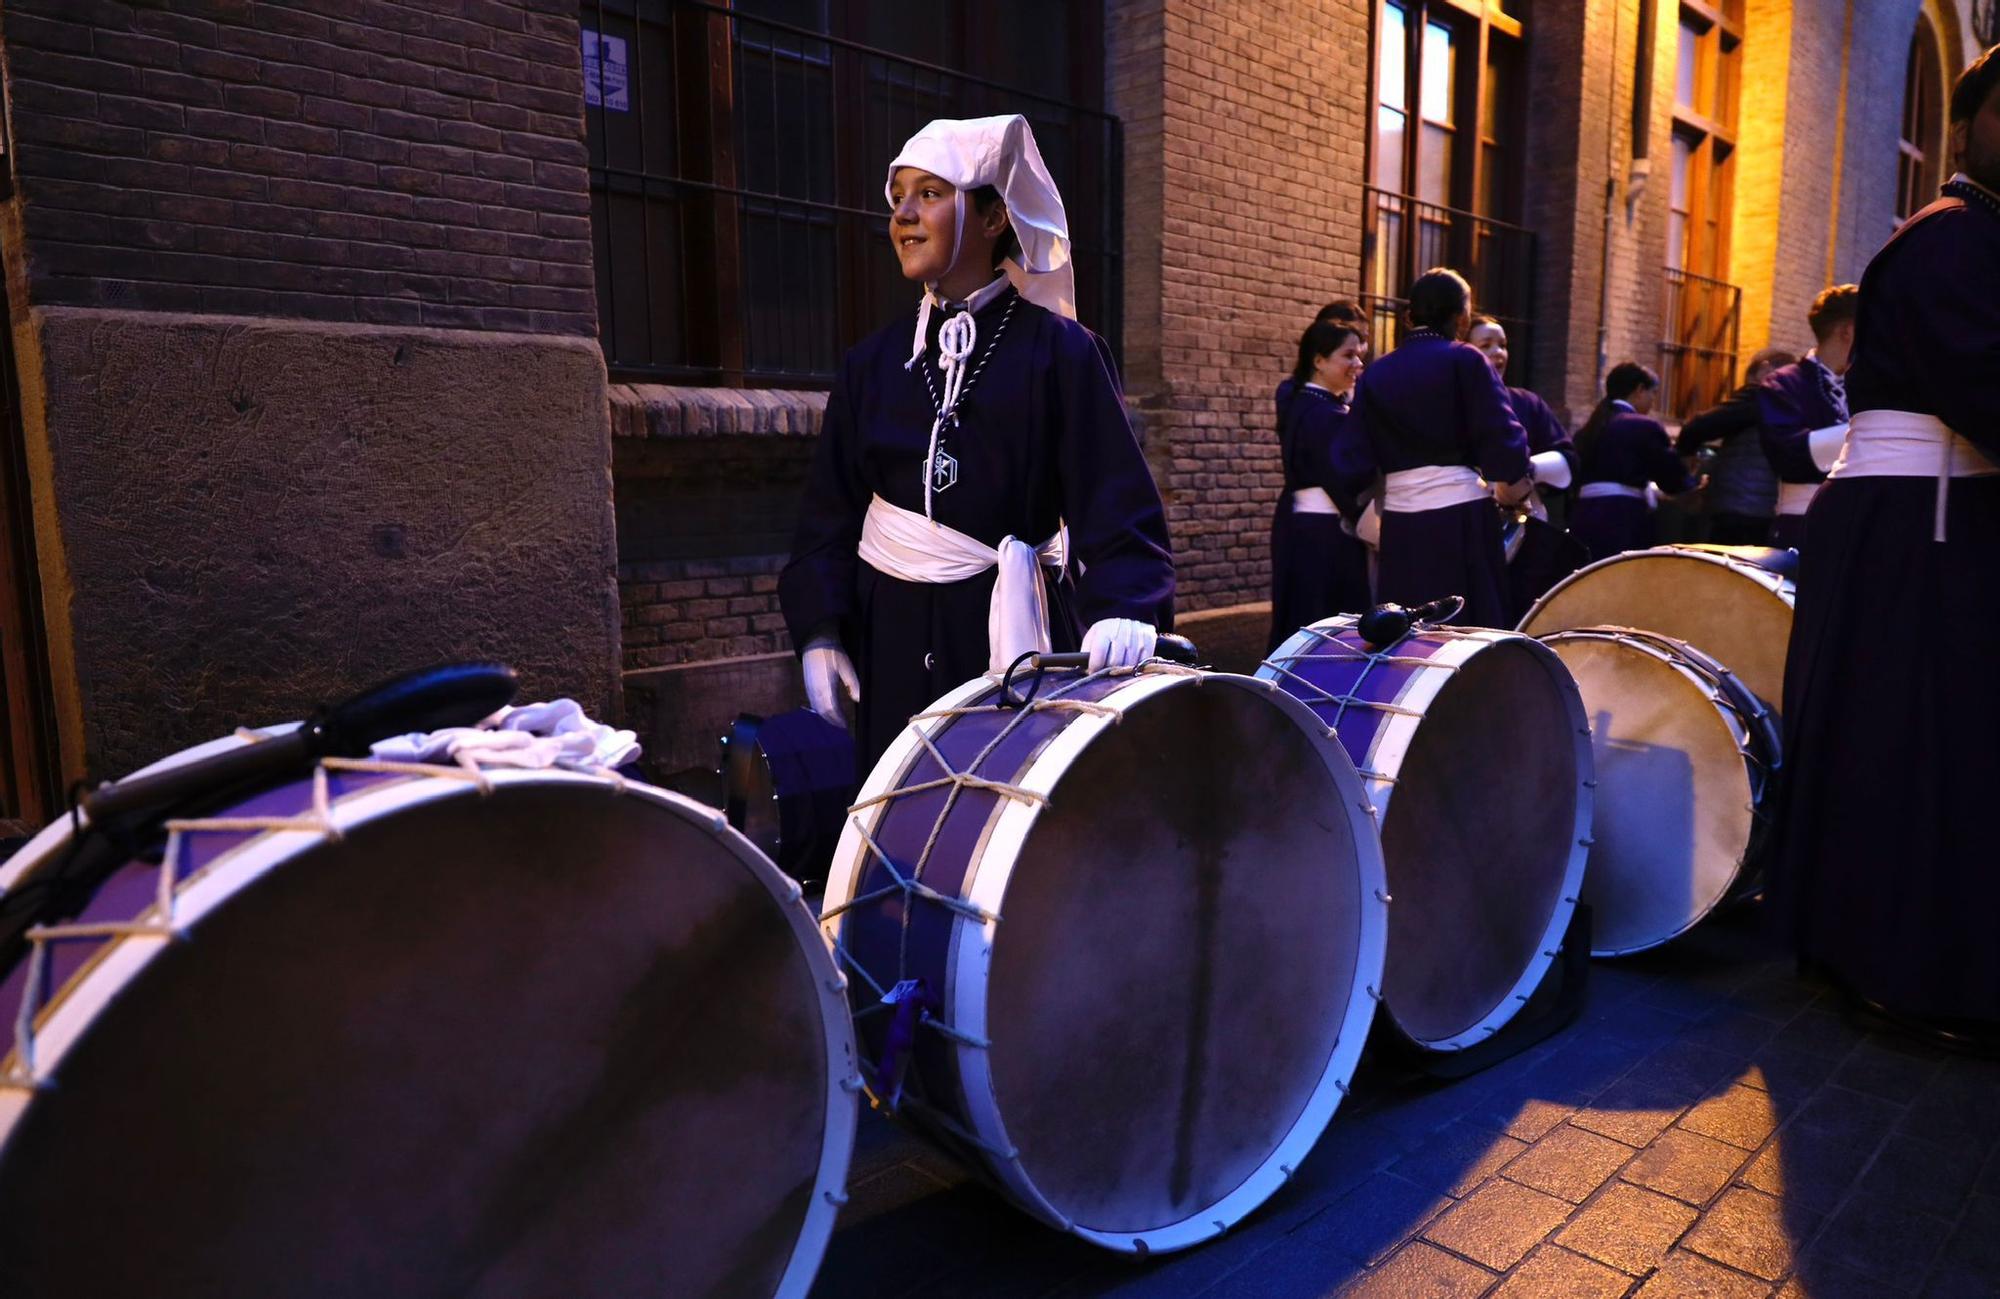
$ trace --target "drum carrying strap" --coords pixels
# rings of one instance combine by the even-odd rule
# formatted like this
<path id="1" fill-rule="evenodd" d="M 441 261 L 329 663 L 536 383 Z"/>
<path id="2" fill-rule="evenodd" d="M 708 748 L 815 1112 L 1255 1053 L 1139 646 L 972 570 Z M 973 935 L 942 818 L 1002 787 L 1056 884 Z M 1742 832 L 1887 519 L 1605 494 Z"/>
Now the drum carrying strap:
<path id="1" fill-rule="evenodd" d="M 1067 562 L 1067 531 L 1065 526 L 1036 548 L 1010 535 L 994 548 L 967 534 L 890 503 L 878 495 L 870 501 L 857 551 L 859 558 L 884 575 L 907 582 L 941 584 L 968 580 L 998 566 L 999 571 L 989 606 L 989 670 L 1002 672 L 1023 653 L 1051 650 L 1045 566 L 1063 572 Z"/>

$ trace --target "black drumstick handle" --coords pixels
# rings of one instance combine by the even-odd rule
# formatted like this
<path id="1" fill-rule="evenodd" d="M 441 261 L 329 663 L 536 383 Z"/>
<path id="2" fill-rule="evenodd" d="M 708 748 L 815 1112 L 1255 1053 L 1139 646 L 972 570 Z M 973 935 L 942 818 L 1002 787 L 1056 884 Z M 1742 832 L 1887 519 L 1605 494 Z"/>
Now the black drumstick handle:
<path id="1" fill-rule="evenodd" d="M 293 731 L 161 771 L 102 786 L 82 799 L 83 809 L 95 824 L 104 825 L 170 806 L 197 795 L 245 781 L 277 777 L 329 755 L 360 757 L 376 742 L 399 734 L 473 725 L 513 700 L 518 681 L 513 669 L 499 663 L 463 663 L 432 667 L 393 678 L 319 713 Z"/>

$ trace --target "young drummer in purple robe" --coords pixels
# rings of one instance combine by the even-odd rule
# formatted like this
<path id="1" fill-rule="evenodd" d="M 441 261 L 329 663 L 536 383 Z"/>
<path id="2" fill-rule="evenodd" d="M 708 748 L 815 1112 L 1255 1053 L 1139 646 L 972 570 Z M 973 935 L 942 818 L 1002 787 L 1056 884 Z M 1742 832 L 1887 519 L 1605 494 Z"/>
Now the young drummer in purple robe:
<path id="1" fill-rule="evenodd" d="M 1962 73 L 1950 100 L 1950 136 L 1962 170 L 1878 252 L 1863 276 L 1847 395 L 1853 418 L 1845 449 L 1810 508 L 1784 692 L 1785 793 L 1773 870 L 1773 902 L 1791 924 L 1802 960 L 1893 1021 L 1955 1046 L 2000 1051 L 2000 895 L 1991 801 L 2000 784 L 2000 675 L 1993 667 L 2000 636 L 2000 252 L 2000 46 Z"/>
<path id="2" fill-rule="evenodd" d="M 1687 421 L 1676 438 L 1675 451 L 1687 458 L 1712 445 L 1717 446 L 1705 502 L 1709 525 L 1709 542 L 1722 545 L 1769 546 L 1779 484 L 1761 442 L 1761 390 L 1764 379 L 1777 368 L 1795 363 L 1797 356 L 1782 349 L 1768 348 L 1755 353 L 1746 371 L 1744 383 L 1722 402 Z"/>
<path id="3" fill-rule="evenodd" d="M 1344 476 L 1338 459 L 1354 440 L 1344 434 L 1349 415 L 1348 401 L 1364 366 L 1367 341 L 1357 322 L 1315 323 L 1301 336 L 1290 391 L 1277 404 L 1284 483 L 1273 524 L 1273 619 L 1268 649 L 1274 649 L 1303 626 L 1340 613 L 1364 613 L 1370 606 L 1369 555 L 1335 505 L 1335 495 Z"/>
<path id="4" fill-rule="evenodd" d="M 1065 214 L 1024 118 L 932 122 L 909 141 L 888 170 L 889 233 L 905 277 L 925 285 L 918 310 L 864 340 L 848 353 L 831 394 L 779 595 L 814 710 L 839 725 L 843 691 L 858 704 L 857 746 L 865 772 L 911 717 L 951 689 L 1032 649 L 1086 649 L 1093 668 L 1134 665 L 1151 655 L 1156 632 L 1170 621 L 1174 581 L 1162 503 L 1129 423 L 1107 347 L 1074 319 Z"/>
<path id="5" fill-rule="evenodd" d="M 1382 601 L 1413 605 L 1456 594 L 1467 602 L 1456 622 L 1470 626 L 1507 626 L 1510 602 L 1495 499 L 1508 506 L 1521 502 L 1532 489 L 1526 434 L 1515 417 L 1503 386 L 1483 355 L 1460 340 L 1471 324 L 1470 289 L 1456 272 L 1438 268 L 1420 275 L 1410 289 L 1407 311 L 1410 327 L 1395 350 L 1371 363 L 1359 384 L 1351 418 L 1361 440 L 1341 491 L 1350 501 L 1379 471 L 1383 486 L 1377 594 Z"/>
<path id="6" fill-rule="evenodd" d="M 1523 532 L 1506 565 L 1511 600 L 1508 626 L 1517 623 L 1544 593 L 1586 561 L 1582 549 L 1552 523 L 1548 503 L 1573 483 L 1578 462 L 1570 433 L 1544 399 L 1530 389 L 1507 386 L 1506 391 L 1512 411 L 1526 433 L 1535 490 L 1522 504 L 1527 516 L 1522 525 Z M 1510 351 L 1505 327 L 1491 316 L 1475 316 L 1466 341 L 1484 356 L 1504 385 Z"/>
<path id="7" fill-rule="evenodd" d="M 1843 384 L 1854 340 L 1858 286 L 1841 284 L 1820 292 L 1807 316 L 1817 344 L 1800 362 L 1780 367 L 1767 376 L 1759 393 L 1762 447 L 1781 481 L 1770 545 L 1802 549 L 1806 510 L 1838 453 L 1848 428 L 1848 403 Z"/>
<path id="8" fill-rule="evenodd" d="M 1660 387 L 1657 374 L 1633 361 L 1614 366 L 1605 377 L 1605 395 L 1575 439 L 1581 484 L 1571 516 L 1570 532 L 1588 548 L 1593 561 L 1654 545 L 1655 535 L 1649 487 L 1669 496 L 1695 489 L 1699 484 L 1675 452 L 1664 426 L 1650 416 Z"/>

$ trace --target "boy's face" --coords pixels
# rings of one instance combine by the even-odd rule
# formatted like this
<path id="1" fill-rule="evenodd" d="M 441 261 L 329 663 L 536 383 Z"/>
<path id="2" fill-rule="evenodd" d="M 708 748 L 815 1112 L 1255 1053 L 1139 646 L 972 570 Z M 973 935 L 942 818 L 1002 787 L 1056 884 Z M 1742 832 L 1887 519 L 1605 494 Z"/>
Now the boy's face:
<path id="1" fill-rule="evenodd" d="M 1989 189 L 2000 190 L 2000 84 L 1996 84 L 1979 109 L 1969 121 L 1953 123 L 1951 127 L 1953 150 L 1960 160 L 1960 169 L 1970 178 Z"/>
<path id="2" fill-rule="evenodd" d="M 898 169 L 892 177 L 889 195 L 892 209 L 889 234 L 906 280 L 930 283 L 941 278 L 952 265 L 957 222 L 954 186 L 913 166 Z"/>

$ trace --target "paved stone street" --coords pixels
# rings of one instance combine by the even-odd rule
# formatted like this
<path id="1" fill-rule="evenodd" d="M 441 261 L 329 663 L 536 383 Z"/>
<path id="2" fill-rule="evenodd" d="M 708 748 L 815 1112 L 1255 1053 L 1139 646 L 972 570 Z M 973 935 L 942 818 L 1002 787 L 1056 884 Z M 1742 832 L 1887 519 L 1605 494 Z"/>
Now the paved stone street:
<path id="1" fill-rule="evenodd" d="M 971 1296 L 1286 1299 L 1341 1295 L 1759 1299 L 2000 1295 L 2000 1064 L 1957 1059 L 1849 1027 L 1820 988 L 1799 981 L 1749 910 L 1718 918 L 1667 950 L 1596 967 L 1580 1021 L 1527 1053 L 1468 1080 L 1440 1084 L 1364 1062 L 1351 1096 L 1296 1179 L 1233 1233 L 1204 1248 L 1147 1262 L 1110 1255 L 1037 1225 L 887 1121 L 864 1114 L 848 1205 L 813 1293 L 820 1299 Z"/>

